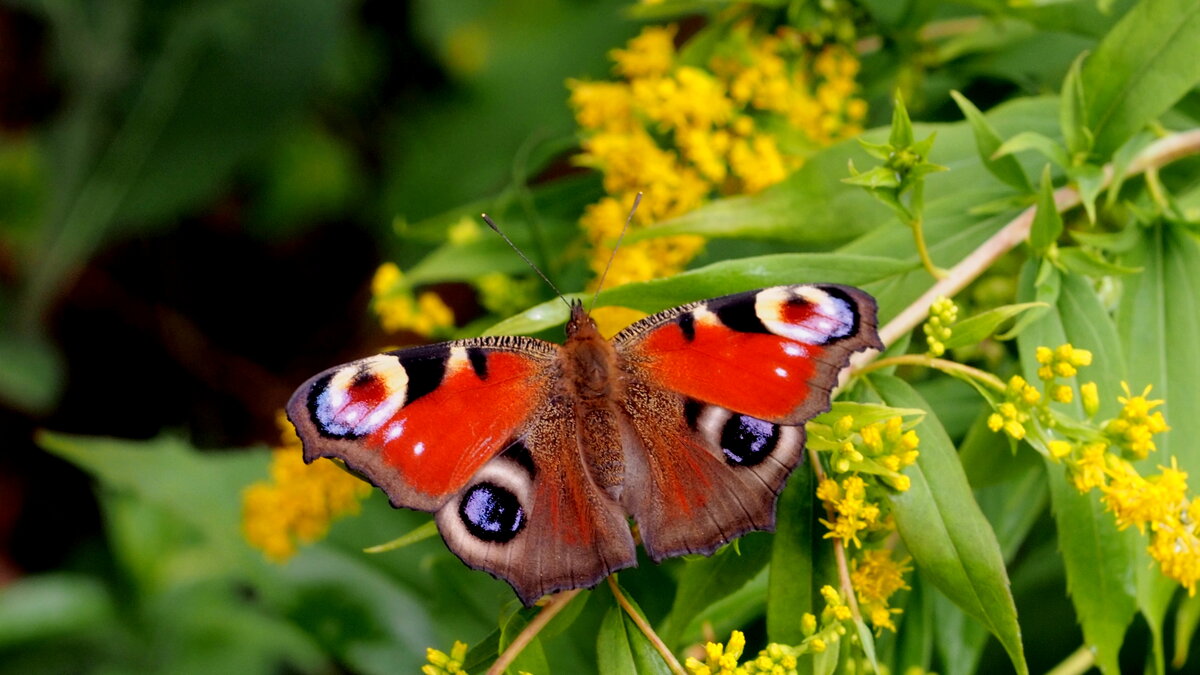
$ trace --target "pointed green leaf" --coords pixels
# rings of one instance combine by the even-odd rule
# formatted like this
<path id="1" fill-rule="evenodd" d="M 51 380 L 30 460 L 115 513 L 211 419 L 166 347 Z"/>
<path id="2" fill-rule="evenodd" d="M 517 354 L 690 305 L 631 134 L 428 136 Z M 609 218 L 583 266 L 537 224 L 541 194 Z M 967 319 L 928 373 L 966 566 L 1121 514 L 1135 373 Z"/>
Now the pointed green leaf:
<path id="1" fill-rule="evenodd" d="M 800 643 L 805 637 L 801 629 L 801 619 L 804 613 L 813 613 L 813 582 L 814 510 L 813 503 L 814 485 L 812 470 L 803 464 L 791 474 L 777 504 L 776 511 L 776 530 L 772 542 L 766 615 L 768 638 L 771 642 L 794 645 Z"/>
<path id="2" fill-rule="evenodd" d="M 1085 155 L 1091 150 L 1091 134 L 1088 128 L 1086 97 L 1080 73 L 1082 64 L 1086 57 L 1086 52 L 1080 54 L 1073 62 L 1064 79 L 1060 97 L 1060 126 L 1068 151 L 1072 156 Z"/>
<path id="3" fill-rule="evenodd" d="M 1071 165 L 1070 158 L 1063 146 L 1052 139 L 1042 134 L 1034 132 L 1020 132 L 1007 140 L 993 153 L 993 159 L 1030 150 L 1038 152 L 1048 159 L 1054 164 L 1064 168 Z"/>
<path id="4" fill-rule="evenodd" d="M 1002 139 L 981 111 L 958 91 L 951 91 L 951 95 L 970 124 L 972 129 L 981 160 L 986 168 L 997 178 L 1024 193 L 1034 193 L 1034 188 L 1029 178 L 1016 158 L 1010 155 L 993 157 L 1002 144 Z"/>
<path id="5" fill-rule="evenodd" d="M 896 150 L 907 148 L 912 145 L 914 141 L 913 126 L 901 95 L 898 90 L 893 97 L 894 105 L 889 140 L 889 144 Z"/>
<path id="6" fill-rule="evenodd" d="M 736 591 L 755 577 L 771 558 L 771 538 L 761 533 L 752 533 L 737 540 L 737 545 L 727 545 L 709 557 L 691 560 L 686 563 L 677 588 L 673 605 L 659 632 L 662 639 L 670 647 L 675 647 L 693 617 L 718 600 Z"/>
<path id="7" fill-rule="evenodd" d="M 1185 597 L 1177 609 L 1174 634 L 1175 649 L 1172 661 L 1172 667 L 1176 669 L 1182 669 L 1188 662 L 1190 647 L 1193 638 L 1200 623 L 1200 596 Z"/>
<path id="8" fill-rule="evenodd" d="M 872 375 L 869 383 L 889 405 L 924 409 L 929 413 L 916 428 L 920 441 L 918 461 L 903 472 L 911 478 L 911 489 L 891 497 L 898 531 L 924 574 L 945 594 L 967 613 L 983 623 L 1004 647 L 1018 673 L 1028 673 L 1016 611 L 999 545 L 993 531 L 973 497 L 952 442 L 929 406 L 908 384 L 892 376 Z"/>
<path id="9" fill-rule="evenodd" d="M 1044 253 L 1052 245 L 1056 243 L 1063 230 L 1063 222 L 1054 198 L 1054 189 L 1051 177 L 1050 165 L 1046 164 L 1042 174 L 1037 205 L 1037 209 L 1030 232 L 1030 244 L 1037 253 Z"/>
<path id="10" fill-rule="evenodd" d="M 1102 40 L 1085 64 L 1081 79 L 1088 96 L 1088 119 L 1095 137 L 1094 151 L 1102 158 L 1106 158 L 1150 121 L 1167 111 L 1200 81 L 1200 60 L 1196 56 L 1196 47 L 1200 42 L 1200 0 L 1152 0 L 1135 5 Z"/>
<path id="11" fill-rule="evenodd" d="M 976 344 L 992 336 L 1004 322 L 1037 308 L 1048 308 L 1047 304 L 1034 302 L 1001 306 L 987 311 L 964 320 L 953 325 L 951 337 L 944 343 L 947 348 L 956 348 Z"/>
<path id="12" fill-rule="evenodd" d="M 597 664 L 598 672 L 622 675 L 637 675 L 638 671 L 634 660 L 633 653 L 625 627 L 625 614 L 619 606 L 612 606 L 604 615 L 597 638 Z"/>
<path id="13" fill-rule="evenodd" d="M 1105 259 L 1094 252 L 1078 247 L 1065 247 L 1058 250 L 1058 259 L 1060 263 L 1067 271 L 1075 274 L 1089 276 L 1095 278 L 1102 278 L 1108 276 L 1123 276 L 1142 272 L 1141 268 L 1123 266 L 1112 262 Z"/>
<path id="14" fill-rule="evenodd" d="M 551 672 L 540 636 L 535 636 L 516 657 L 508 667 L 505 672 L 511 675 L 517 675 L 522 671 L 533 673 L 546 673 Z M 500 653 L 504 652 L 542 608 L 525 608 L 513 613 L 503 625 L 499 642 Z"/>

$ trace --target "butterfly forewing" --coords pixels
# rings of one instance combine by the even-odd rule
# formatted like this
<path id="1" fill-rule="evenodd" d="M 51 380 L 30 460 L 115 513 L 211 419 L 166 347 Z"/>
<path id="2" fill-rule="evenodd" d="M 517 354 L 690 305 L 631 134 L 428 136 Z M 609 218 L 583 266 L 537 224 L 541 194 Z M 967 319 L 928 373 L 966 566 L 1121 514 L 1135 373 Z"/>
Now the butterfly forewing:
<path id="1" fill-rule="evenodd" d="M 373 356 L 325 371 L 301 385 L 288 404 L 288 414 L 303 442 L 306 461 L 325 456 L 340 459 L 386 492 L 394 505 L 431 511 L 440 507 L 525 427 L 541 401 L 536 394 L 546 390 L 547 364 L 553 359 L 557 346 L 529 338 L 485 338 L 404 350 Z"/>

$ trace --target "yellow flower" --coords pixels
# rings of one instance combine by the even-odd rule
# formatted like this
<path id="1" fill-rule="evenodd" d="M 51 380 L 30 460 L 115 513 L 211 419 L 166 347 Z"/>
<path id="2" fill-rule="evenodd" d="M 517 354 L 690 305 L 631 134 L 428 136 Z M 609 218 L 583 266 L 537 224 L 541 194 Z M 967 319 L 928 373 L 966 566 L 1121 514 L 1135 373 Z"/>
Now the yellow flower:
<path id="1" fill-rule="evenodd" d="M 509 316 L 528 307 L 533 303 L 540 280 L 533 278 L 519 280 L 498 271 L 478 278 L 474 283 L 479 293 L 480 303 L 489 311 L 502 316 Z"/>
<path id="2" fill-rule="evenodd" d="M 745 638 L 742 632 L 734 630 L 726 646 L 719 643 L 708 642 L 705 647 L 706 661 L 701 661 L 693 657 L 688 658 L 685 665 L 689 671 L 695 675 L 732 675 L 746 672 L 738 668 L 738 663 L 745 646 Z"/>
<path id="3" fill-rule="evenodd" d="M 295 554 L 299 543 L 311 543 L 324 536 L 333 520 L 358 512 L 360 501 L 370 493 L 370 486 L 346 472 L 331 461 L 320 461 L 307 466 L 303 461 L 301 447 L 290 423 L 281 412 L 277 422 L 281 429 L 282 445 L 271 453 L 270 481 L 260 481 L 249 486 L 243 493 L 243 533 L 249 544 L 261 550 L 271 560 L 281 563 Z"/>
<path id="4" fill-rule="evenodd" d="M 421 672 L 425 675 L 469 675 L 462 667 L 467 655 L 468 647 L 466 643 L 456 640 L 449 654 L 433 648 L 427 648 L 427 658 L 428 664 L 422 667 Z"/>
<path id="5" fill-rule="evenodd" d="M 852 566 L 851 580 L 861 607 L 865 610 L 873 625 L 878 630 L 887 629 L 895 632 L 896 628 L 892 620 L 893 615 L 898 614 L 902 610 L 889 608 L 889 599 L 896 591 L 909 588 L 902 576 L 912 568 L 908 565 L 909 559 L 897 562 L 891 558 L 891 551 L 883 549 L 865 551 L 861 560 L 855 560 Z"/>
<path id="6" fill-rule="evenodd" d="M 1106 432 L 1115 444 L 1139 459 L 1143 459 L 1157 447 L 1151 437 L 1169 430 L 1161 411 L 1150 413 L 1152 409 L 1162 404 L 1163 400 L 1147 400 L 1151 387 L 1147 386 L 1140 396 L 1132 396 L 1127 383 L 1122 382 L 1126 395 L 1117 399 L 1124 405 L 1117 418 L 1108 422 L 1105 427 Z"/>
<path id="7" fill-rule="evenodd" d="M 1195 530 L 1196 519 L 1190 518 L 1186 524 L 1178 519 L 1172 519 L 1156 526 L 1152 542 L 1149 548 L 1150 555 L 1159 563 L 1164 574 L 1178 582 L 1188 590 L 1189 596 L 1195 595 L 1197 581 L 1200 580 L 1200 541 Z"/>
<path id="8" fill-rule="evenodd" d="M 619 306 L 604 306 L 594 309 L 590 314 L 596 323 L 602 335 L 607 338 L 611 338 L 631 324 L 647 316 L 646 312 Z"/>
<path id="9" fill-rule="evenodd" d="M 618 74 L 630 79 L 662 76 L 670 70 L 674 63 L 674 39 L 677 28 L 673 25 L 665 27 L 649 26 L 645 27 L 638 36 L 630 40 L 626 49 L 615 49 L 610 52 L 610 57 L 615 63 L 614 69 Z"/>
<path id="10" fill-rule="evenodd" d="M 594 130 L 604 129 L 612 131 L 630 131 L 636 126 L 637 122 L 634 116 L 632 94 L 628 83 L 612 82 L 591 82 L 576 80 L 567 80 L 570 91 L 570 104 L 574 108 L 576 120 L 582 128 Z"/>
<path id="11" fill-rule="evenodd" d="M 835 514 L 833 522 L 823 519 L 819 521 L 831 530 L 823 537 L 841 539 L 846 546 L 852 541 L 857 546 L 862 546 L 858 534 L 877 524 L 880 511 L 878 506 L 865 500 L 866 485 L 863 479 L 856 475 L 851 475 L 843 480 L 839 487 L 836 482 L 827 479 L 819 486 L 817 494 Z"/>
<path id="12" fill-rule="evenodd" d="M 1178 470 L 1174 460 L 1171 467 L 1160 467 L 1162 474 L 1148 479 L 1140 476 L 1135 468 L 1125 460 L 1113 460 L 1109 473 L 1109 483 L 1101 488 L 1104 493 L 1102 500 L 1106 507 L 1113 512 L 1119 529 L 1124 529 L 1134 524 L 1143 534 L 1148 524 L 1156 528 L 1177 517 L 1184 507 L 1186 498 L 1186 473 Z"/>
<path id="13" fill-rule="evenodd" d="M 1086 443 L 1082 448 L 1081 456 L 1076 465 L 1072 477 L 1076 489 L 1085 493 L 1095 487 L 1106 485 L 1107 453 L 1107 444 L 1100 442 Z"/>
<path id="14" fill-rule="evenodd" d="M 756 135 L 749 139 L 734 139 L 729 155 L 729 161 L 733 173 L 739 177 L 742 182 L 744 194 L 753 194 L 783 180 L 788 174 L 788 169 L 773 136 Z"/>
<path id="15" fill-rule="evenodd" d="M 426 291 L 415 297 L 398 266 L 389 262 L 381 265 L 372 279 L 373 309 L 379 317 L 381 326 L 388 332 L 407 330 L 426 336 L 440 335 L 454 325 L 454 316 L 452 311 L 437 294 Z"/>
<path id="16" fill-rule="evenodd" d="M 1060 440 L 1052 440 L 1048 442 L 1048 449 L 1052 457 L 1057 460 L 1068 456 L 1071 452 L 1073 448 L 1072 444 L 1066 441 Z"/>

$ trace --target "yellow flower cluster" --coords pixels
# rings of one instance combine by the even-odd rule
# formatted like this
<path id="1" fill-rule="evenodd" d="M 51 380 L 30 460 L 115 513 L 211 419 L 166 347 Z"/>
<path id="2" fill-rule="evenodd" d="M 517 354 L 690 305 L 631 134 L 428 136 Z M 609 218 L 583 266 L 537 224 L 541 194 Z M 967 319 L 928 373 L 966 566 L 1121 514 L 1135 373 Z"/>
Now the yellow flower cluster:
<path id="1" fill-rule="evenodd" d="M 989 419 L 989 426 L 995 431 L 1003 430 L 1015 438 L 1025 438 L 1025 425 L 1031 418 L 1042 426 L 1036 436 L 1044 438 L 1044 448 L 1051 459 L 1065 465 L 1071 482 L 1079 492 L 1100 491 L 1102 504 L 1113 514 L 1118 528 L 1136 527 L 1142 533 L 1150 532 L 1149 554 L 1158 562 L 1164 574 L 1180 583 L 1193 595 L 1200 577 L 1200 500 L 1189 498 L 1186 472 L 1180 471 L 1173 457 L 1169 466 L 1160 466 L 1158 475 L 1143 476 L 1130 461 L 1142 460 L 1157 449 L 1154 436 L 1170 430 L 1161 411 L 1153 410 L 1164 402 L 1150 399 L 1150 386 L 1134 397 L 1127 383 L 1122 383 L 1125 395 L 1116 398 L 1123 406 L 1114 419 L 1095 421 L 1100 405 L 1098 386 L 1092 381 L 1078 386 L 1081 403 L 1089 421 L 1082 426 L 1056 424 L 1039 392 L 1015 376 L 1006 389 L 1006 399 Z M 1067 404 L 1075 399 L 1072 387 L 1056 380 L 1078 376 L 1079 369 L 1092 364 L 1092 353 L 1065 344 L 1053 349 L 1043 346 L 1036 349 L 1039 376 L 1053 400 Z M 1051 437 L 1051 429 L 1066 438 Z"/>
<path id="2" fill-rule="evenodd" d="M 958 307 L 949 297 L 941 296 L 930 305 L 930 316 L 923 326 L 928 346 L 928 355 L 935 357 L 939 357 L 945 354 L 945 341 L 950 339 L 952 335 L 952 326 L 956 322 L 958 314 Z"/>
<path id="3" fill-rule="evenodd" d="M 901 492 L 906 491 L 910 484 L 909 478 L 900 472 L 906 467 L 914 463 L 918 457 L 919 438 L 915 430 L 906 428 L 903 418 L 897 415 L 884 421 L 862 424 L 852 415 L 841 415 L 832 426 L 810 423 L 807 427 L 810 439 L 809 446 L 813 451 L 830 451 L 830 470 L 836 473 L 861 472 L 871 476 L 878 476 L 894 489 Z"/>
<path id="4" fill-rule="evenodd" d="M 1117 399 L 1123 406 L 1118 417 L 1108 422 L 1105 427 L 1105 431 L 1114 444 L 1138 459 L 1143 459 L 1157 449 L 1152 436 L 1170 430 L 1161 411 L 1150 411 L 1162 404 L 1162 400 L 1147 400 L 1151 387 L 1147 386 L 1139 397 L 1132 395 L 1127 384 L 1122 382 L 1126 395 Z"/>
<path id="5" fill-rule="evenodd" d="M 1042 399 L 1041 392 L 1019 375 L 1014 375 L 1009 381 L 1005 390 L 1005 400 L 996 406 L 996 411 L 989 416 L 987 423 L 992 432 L 1002 431 L 1015 440 L 1025 439 L 1026 431 L 1025 424 L 1029 421 L 1031 414 Z"/>
<path id="6" fill-rule="evenodd" d="M 381 325 L 387 332 L 409 331 L 427 337 L 444 335 L 454 327 L 454 316 L 452 311 L 435 292 L 424 291 L 416 295 L 397 264 L 385 262 L 377 270 L 372 281 L 372 307 L 379 317 Z"/>
<path id="7" fill-rule="evenodd" d="M 427 648 L 426 657 L 428 663 L 421 668 L 422 675 L 469 675 L 462 667 L 468 651 L 468 644 L 456 640 L 449 654 L 433 648 Z"/>
<path id="8" fill-rule="evenodd" d="M 1061 403 L 1070 403 L 1073 399 L 1073 389 L 1068 385 L 1054 383 L 1055 378 L 1070 378 L 1076 376 L 1078 367 L 1089 366 L 1093 360 L 1090 350 L 1078 349 L 1069 344 L 1064 344 L 1053 350 L 1045 346 L 1038 347 L 1035 353 L 1039 368 L 1037 372 L 1039 378 L 1044 382 L 1050 398 Z"/>
<path id="9" fill-rule="evenodd" d="M 725 34 L 704 65 L 682 63 L 675 49 L 676 26 L 650 26 L 611 55 L 619 81 L 597 82 L 569 81 L 570 101 L 583 134 L 582 151 L 577 162 L 601 170 L 606 197 L 586 209 L 581 222 L 592 251 L 590 266 L 598 275 L 607 264 L 610 248 L 624 225 L 635 192 L 646 193 L 633 224 L 639 227 L 685 214 L 714 196 L 755 193 L 782 180 L 798 165 L 806 151 L 858 133 L 866 110 L 863 100 L 854 98 L 859 61 L 847 49 L 832 45 L 812 55 L 795 32 L 785 28 L 770 36 L 746 21 Z M 704 240 L 694 235 L 649 239 L 624 247 L 608 275 L 613 286 L 677 273 L 701 250 Z"/>
<path id="10" fill-rule="evenodd" d="M 815 615 L 804 613 L 800 626 L 805 637 L 801 644 L 794 646 L 771 642 L 753 658 L 739 664 L 745 649 L 745 636 L 741 631 L 733 630 L 727 644 L 708 642 L 704 648 L 704 660 L 691 656 L 684 662 L 688 672 L 695 675 L 797 675 L 800 668 L 800 659 L 803 655 L 822 653 L 846 634 L 845 622 L 851 619 L 852 614 L 839 593 L 831 586 L 825 586 L 820 590 L 826 604 L 822 614 L 822 624 L 819 628 Z"/>
<path id="11" fill-rule="evenodd" d="M 273 561 L 282 562 L 296 553 L 298 543 L 310 543 L 323 537 L 332 521 L 345 515 L 357 513 L 361 500 L 369 494 L 370 486 L 346 472 L 331 461 L 323 461 L 308 465 L 303 462 L 301 445 L 290 423 L 281 412 L 278 421 L 281 431 L 281 446 L 272 452 L 270 480 L 255 483 L 247 488 L 243 495 L 243 532 L 247 541 Z"/>
<path id="12" fill-rule="evenodd" d="M 863 546 L 858 534 L 880 526 L 880 507 L 866 500 L 866 483 L 859 475 L 851 475 L 839 482 L 828 478 L 821 481 L 815 495 L 823 501 L 832 512 L 833 521 L 819 519 L 830 530 L 823 537 L 839 539 L 848 546 L 851 541 L 858 547 Z"/>
<path id="13" fill-rule="evenodd" d="M 860 606 L 875 628 L 877 632 L 886 629 L 896 632 L 896 627 L 892 620 L 893 615 L 901 613 L 900 609 L 889 607 L 889 599 L 896 591 L 909 588 L 904 579 L 904 574 L 911 570 L 910 559 L 897 562 L 891 556 L 891 551 L 886 548 L 864 551 L 862 558 L 853 562 L 851 576 L 851 581 L 856 593 Z"/>

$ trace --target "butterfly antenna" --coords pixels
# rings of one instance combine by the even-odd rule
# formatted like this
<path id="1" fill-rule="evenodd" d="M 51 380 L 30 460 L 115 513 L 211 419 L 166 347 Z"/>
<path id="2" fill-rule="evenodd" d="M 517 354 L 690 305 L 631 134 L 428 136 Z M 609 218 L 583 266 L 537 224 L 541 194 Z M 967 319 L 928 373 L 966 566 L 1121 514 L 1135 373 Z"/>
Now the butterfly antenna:
<path id="1" fill-rule="evenodd" d="M 599 293 L 603 287 L 604 282 L 615 258 L 616 253 L 638 207 L 643 196 L 643 192 L 638 192 L 636 195 L 624 225 L 613 248 L 605 268 L 601 276 L 591 303 L 591 308 L 593 308 L 597 300 Z"/>
<path id="2" fill-rule="evenodd" d="M 538 275 L 552 288 L 562 301 L 570 307 L 570 304 L 555 285 L 539 267 L 528 258 L 525 254 L 495 223 L 486 213 L 480 215 L 485 223 L 507 243 Z"/>

